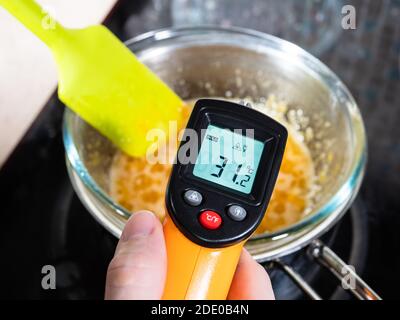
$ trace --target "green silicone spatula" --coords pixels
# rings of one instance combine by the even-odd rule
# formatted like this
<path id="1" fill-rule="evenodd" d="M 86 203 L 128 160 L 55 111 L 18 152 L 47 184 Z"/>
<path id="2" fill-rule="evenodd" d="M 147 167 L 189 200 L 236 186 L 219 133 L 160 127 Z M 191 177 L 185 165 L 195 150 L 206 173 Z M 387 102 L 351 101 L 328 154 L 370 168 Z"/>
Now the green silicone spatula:
<path id="1" fill-rule="evenodd" d="M 149 130 L 157 128 L 168 132 L 169 121 L 174 120 L 180 122 L 182 108 L 184 104 L 178 96 L 164 83 L 135 57 L 132 52 L 105 27 L 100 25 L 93 26 L 83 29 L 67 29 L 56 22 L 48 24 L 48 14 L 33 0 L 0 0 L 0 4 L 37 36 L 51 49 L 57 65 L 59 83 L 58 94 L 61 101 L 127 153 L 133 156 L 144 156 L 150 142 L 145 139 Z"/>

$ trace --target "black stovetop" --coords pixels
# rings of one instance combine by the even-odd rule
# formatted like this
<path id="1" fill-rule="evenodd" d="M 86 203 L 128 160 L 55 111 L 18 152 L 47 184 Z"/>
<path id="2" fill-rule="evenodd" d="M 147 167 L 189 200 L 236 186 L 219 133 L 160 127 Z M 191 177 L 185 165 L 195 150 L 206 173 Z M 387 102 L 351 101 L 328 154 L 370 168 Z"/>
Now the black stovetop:
<path id="1" fill-rule="evenodd" d="M 74 194 L 66 172 L 61 133 L 61 124 L 63 108 L 54 96 L 45 107 L 16 149 L 0 171 L 0 192 L 2 201 L 0 242 L 3 259 L 0 268 L 1 280 L 0 298 L 71 298 L 102 298 L 106 268 L 117 240 L 93 220 Z M 366 224 L 365 251 L 361 268 L 363 278 L 384 298 L 400 298 L 396 288 L 400 285 L 400 232 L 400 127 L 397 123 L 400 119 L 400 23 L 400 3 L 396 1 L 353 0 L 347 2 L 355 6 L 358 13 L 358 24 L 356 30 L 342 32 L 330 50 L 320 55 L 321 59 L 337 73 L 349 87 L 358 102 L 366 124 L 369 147 L 369 158 L 366 175 L 357 202 L 362 206 Z M 132 15 L 140 19 L 149 2 L 139 1 L 133 6 L 131 1 L 121 1 L 108 23 L 111 29 L 124 40 L 137 33 L 127 21 Z M 346 260 L 349 256 L 351 215 L 347 217 L 325 237 Z M 41 267 L 49 264 L 55 266 L 57 271 L 57 290 L 44 291 L 41 286 Z M 280 298 L 289 297 L 303 298 L 298 292 L 291 292 L 290 284 L 279 275 L 279 271 L 270 270 Z M 333 278 L 322 270 L 314 285 L 328 297 L 332 296 L 336 284 L 331 280 L 325 282 L 321 277 Z M 289 259 L 300 272 L 307 272 L 308 267 L 303 265 L 297 256 Z M 332 290 L 318 284 L 329 282 Z M 167 18 L 162 22 L 167 26 L 170 22 Z"/>

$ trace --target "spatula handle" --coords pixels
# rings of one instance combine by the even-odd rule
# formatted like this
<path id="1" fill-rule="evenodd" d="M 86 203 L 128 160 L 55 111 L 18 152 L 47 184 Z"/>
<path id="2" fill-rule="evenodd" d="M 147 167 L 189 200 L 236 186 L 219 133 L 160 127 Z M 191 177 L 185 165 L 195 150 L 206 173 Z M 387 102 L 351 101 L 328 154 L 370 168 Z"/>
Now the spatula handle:
<path id="1" fill-rule="evenodd" d="M 51 48 L 53 48 L 63 36 L 65 29 L 41 7 L 33 0 L 0 0 L 0 6 L 4 7 L 8 11 L 38 37 Z"/>

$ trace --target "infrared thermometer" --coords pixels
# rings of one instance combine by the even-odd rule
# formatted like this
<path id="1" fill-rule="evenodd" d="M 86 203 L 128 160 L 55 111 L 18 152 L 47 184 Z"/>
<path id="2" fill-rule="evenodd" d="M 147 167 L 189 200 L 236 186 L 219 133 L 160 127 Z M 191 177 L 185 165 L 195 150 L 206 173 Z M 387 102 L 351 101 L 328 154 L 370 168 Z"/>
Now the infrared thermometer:
<path id="1" fill-rule="evenodd" d="M 168 213 L 164 223 L 164 230 L 168 261 L 167 276 L 163 299 L 226 299 L 244 243 L 253 233 L 264 217 L 279 171 L 288 135 L 286 128 L 276 121 L 262 113 L 243 105 L 221 100 L 201 99 L 195 104 L 179 147 L 166 192 L 166 205 Z"/>

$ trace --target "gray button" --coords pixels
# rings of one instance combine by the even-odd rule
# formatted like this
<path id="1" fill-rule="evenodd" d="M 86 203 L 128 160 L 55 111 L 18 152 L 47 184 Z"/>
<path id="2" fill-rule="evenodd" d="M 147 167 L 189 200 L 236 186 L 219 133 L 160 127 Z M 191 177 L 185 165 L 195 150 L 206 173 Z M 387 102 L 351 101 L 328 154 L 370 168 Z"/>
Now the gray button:
<path id="1" fill-rule="evenodd" d="M 247 214 L 246 210 L 240 206 L 237 205 L 233 205 L 228 208 L 228 214 L 230 218 L 236 221 L 240 221 L 244 220 Z"/>
<path id="2" fill-rule="evenodd" d="M 186 203 L 192 206 L 198 206 L 201 204 L 202 200 L 202 195 L 198 192 L 194 190 L 189 190 L 184 193 L 184 199 Z"/>

